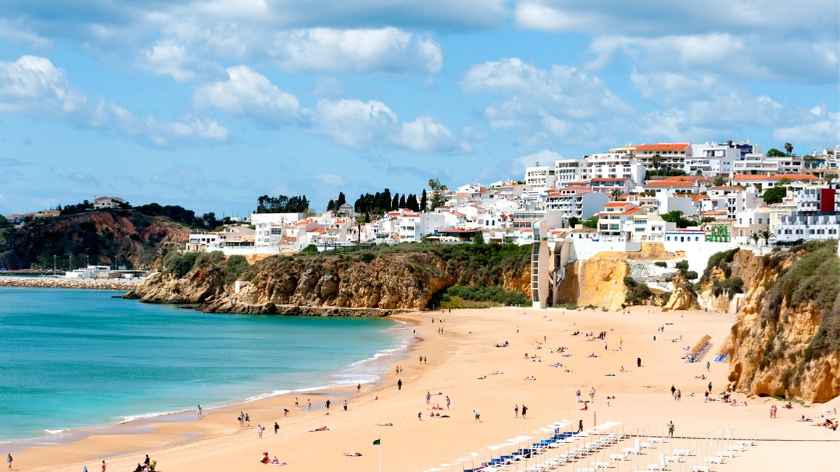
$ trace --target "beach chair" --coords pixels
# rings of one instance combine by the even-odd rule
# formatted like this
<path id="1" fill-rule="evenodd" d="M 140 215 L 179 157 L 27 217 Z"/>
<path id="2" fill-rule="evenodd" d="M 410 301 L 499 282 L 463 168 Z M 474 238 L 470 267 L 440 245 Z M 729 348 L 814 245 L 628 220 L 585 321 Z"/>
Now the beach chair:
<path id="1" fill-rule="evenodd" d="M 705 464 L 701 465 L 700 464 L 692 466 L 691 471 L 692 472 L 710 472 L 710 466 Z"/>

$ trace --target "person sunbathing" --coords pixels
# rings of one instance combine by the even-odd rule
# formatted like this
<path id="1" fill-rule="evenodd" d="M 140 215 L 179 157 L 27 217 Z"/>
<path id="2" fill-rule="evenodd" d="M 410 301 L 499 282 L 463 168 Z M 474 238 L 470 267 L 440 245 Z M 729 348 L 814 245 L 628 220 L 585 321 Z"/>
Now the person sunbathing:
<path id="1" fill-rule="evenodd" d="M 392 427 L 395 425 L 391 422 L 386 422 L 388 423 L 378 423 L 377 426 L 384 427 Z"/>
<path id="2" fill-rule="evenodd" d="M 311 432 L 315 432 L 330 431 L 330 429 L 326 426 L 322 426 L 309 431 Z"/>
<path id="3" fill-rule="evenodd" d="M 276 455 L 274 457 L 271 462 L 272 465 L 284 466 L 288 464 L 285 461 L 281 462 Z"/>
<path id="4" fill-rule="evenodd" d="M 269 464 L 271 461 L 270 457 L 268 452 L 264 452 L 263 455 L 263 456 L 260 460 L 261 463 L 264 464 Z"/>
<path id="5" fill-rule="evenodd" d="M 356 451 L 354 452 L 346 452 L 345 451 L 344 456 L 351 457 L 362 457 L 362 453 Z"/>

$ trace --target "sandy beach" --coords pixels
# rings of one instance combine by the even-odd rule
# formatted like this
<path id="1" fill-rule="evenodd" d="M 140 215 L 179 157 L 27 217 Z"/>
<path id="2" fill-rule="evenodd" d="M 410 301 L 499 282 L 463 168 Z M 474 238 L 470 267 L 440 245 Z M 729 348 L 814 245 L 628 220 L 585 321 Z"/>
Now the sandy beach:
<path id="1" fill-rule="evenodd" d="M 573 431 L 581 419 L 586 429 L 612 421 L 614 433 L 665 436 L 667 422 L 674 421 L 677 438 L 644 456 L 613 465 L 618 470 L 646 469 L 662 451 L 675 447 L 692 449 L 695 455 L 672 470 L 687 470 L 720 444 L 706 437 L 754 438 L 756 445 L 714 469 L 740 471 L 837 470 L 840 434 L 798 419 L 803 415 L 813 419 L 838 404 L 784 407 L 784 401 L 734 394 L 738 407 L 717 400 L 725 386 L 729 365 L 712 361 L 734 321 L 734 316 L 700 312 L 664 312 L 641 306 L 624 313 L 595 310 L 540 310 L 505 308 L 418 313 L 398 316 L 414 325 L 415 341 L 407 354 L 395 362 L 404 370 L 396 375 L 394 365 L 379 383 L 361 387 L 303 393 L 286 395 L 209 411 L 200 419 L 172 421 L 165 418 L 127 425 L 68 443 L 22 450 L 15 453 L 15 471 L 79 472 L 84 464 L 93 472 L 105 458 L 109 471 L 130 471 L 148 452 L 163 472 L 298 471 L 377 471 L 381 454 L 382 471 L 460 470 L 458 459 L 466 464 L 491 457 L 490 447 L 518 435 L 540 436 L 540 428 L 563 419 Z M 705 334 L 711 337 L 711 348 L 699 362 L 689 364 L 683 357 Z M 260 464 L 263 451 L 287 464 L 282 466 Z M 250 425 L 242 426 L 236 419 L 241 409 L 249 412 Z M 630 439 L 602 453 L 603 458 L 633 443 Z M 527 418 L 516 417 L 514 407 L 527 405 Z M 706 402 L 703 395 L 711 381 L 714 401 Z M 575 396 L 579 389 L 584 400 L 595 399 L 585 407 Z M 769 418 L 770 406 L 778 405 L 778 418 Z M 681 400 L 671 396 L 671 385 L 680 390 Z M 260 439 L 256 426 L 261 424 L 267 428 Z M 577 470 L 573 463 L 556 470 Z M 332 403 L 329 413 L 323 408 L 327 398 Z M 379 448 L 371 443 L 380 438 Z"/>

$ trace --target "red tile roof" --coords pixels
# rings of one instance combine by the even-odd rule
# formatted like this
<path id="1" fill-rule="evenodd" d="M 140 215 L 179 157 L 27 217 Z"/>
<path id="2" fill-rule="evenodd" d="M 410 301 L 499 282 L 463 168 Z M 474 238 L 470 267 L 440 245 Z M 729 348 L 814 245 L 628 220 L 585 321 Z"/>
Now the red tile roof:
<path id="1" fill-rule="evenodd" d="M 783 180 L 794 181 L 812 181 L 817 180 L 817 177 L 811 174 L 787 174 L 765 175 L 736 174 L 734 179 L 739 182 L 749 182 L 772 181 L 779 181 Z"/>
<path id="2" fill-rule="evenodd" d="M 657 143 L 655 144 L 644 144 L 633 146 L 637 152 L 684 152 L 688 149 L 689 143 Z"/>

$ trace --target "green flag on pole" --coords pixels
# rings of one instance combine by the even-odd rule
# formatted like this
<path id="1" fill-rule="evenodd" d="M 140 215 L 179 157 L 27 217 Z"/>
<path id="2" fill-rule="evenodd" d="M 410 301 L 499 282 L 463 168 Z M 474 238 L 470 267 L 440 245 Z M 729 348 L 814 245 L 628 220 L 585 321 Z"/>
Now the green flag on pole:
<path id="1" fill-rule="evenodd" d="M 377 439 L 372 442 L 373 446 L 379 446 L 381 443 L 381 439 Z"/>

